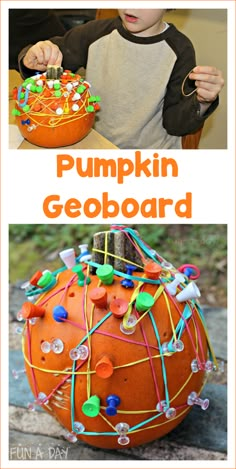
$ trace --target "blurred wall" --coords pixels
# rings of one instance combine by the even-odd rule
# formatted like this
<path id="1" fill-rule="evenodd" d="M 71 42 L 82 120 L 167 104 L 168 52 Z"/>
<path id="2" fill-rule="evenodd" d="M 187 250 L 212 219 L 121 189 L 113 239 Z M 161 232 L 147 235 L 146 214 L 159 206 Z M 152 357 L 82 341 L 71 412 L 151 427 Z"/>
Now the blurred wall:
<path id="1" fill-rule="evenodd" d="M 197 64 L 202 65 L 213 65 L 222 70 L 225 81 L 225 85 L 220 94 L 220 104 L 218 108 L 210 118 L 205 123 L 199 147 L 203 149 L 220 149 L 227 148 L 227 88 L 226 84 L 227 78 L 227 9 L 177 9 L 176 11 L 168 12 L 165 16 L 166 21 L 174 23 L 176 27 L 189 37 L 193 43 L 196 52 Z"/>

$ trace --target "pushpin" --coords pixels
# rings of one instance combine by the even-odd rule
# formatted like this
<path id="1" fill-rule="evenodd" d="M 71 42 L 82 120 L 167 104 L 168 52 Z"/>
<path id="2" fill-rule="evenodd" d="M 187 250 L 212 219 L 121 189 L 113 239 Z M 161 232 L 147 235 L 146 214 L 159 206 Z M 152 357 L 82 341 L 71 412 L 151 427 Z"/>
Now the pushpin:
<path id="1" fill-rule="evenodd" d="M 88 244 L 83 244 L 78 246 L 81 252 L 79 257 L 79 261 L 81 262 L 90 261 L 92 257 L 90 252 L 88 250 Z"/>
<path id="2" fill-rule="evenodd" d="M 130 279 L 124 279 L 121 281 L 121 285 L 126 288 L 133 288 L 134 286 L 134 282 Z M 133 273 L 136 269 L 136 267 L 132 265 L 126 265 L 126 270 L 127 268 L 126 274 L 130 276 L 132 276 Z"/>
<path id="3" fill-rule="evenodd" d="M 161 400 L 161 401 L 157 403 L 156 408 L 158 412 L 166 412 L 167 410 L 167 402 L 165 400 Z"/>
<path id="4" fill-rule="evenodd" d="M 65 439 L 71 443 L 75 443 L 77 442 L 77 438 L 75 434 L 76 433 L 71 432 L 67 432 L 64 436 Z"/>
<path id="5" fill-rule="evenodd" d="M 40 347 L 42 352 L 45 353 L 49 353 L 51 350 L 51 345 L 48 341 L 44 341 L 42 342 Z"/>
<path id="6" fill-rule="evenodd" d="M 173 281 L 166 285 L 166 289 L 169 293 L 170 295 L 175 296 L 177 291 L 177 288 L 180 283 L 184 283 L 185 281 L 185 277 L 181 273 L 177 273 L 176 275 L 175 273 L 175 277 Z"/>
<path id="7" fill-rule="evenodd" d="M 68 269 L 70 269 L 75 266 L 76 262 L 75 257 L 75 251 L 73 248 L 69 248 L 69 249 L 64 250 L 59 253 L 59 255 L 61 259 L 67 268 Z"/>
<path id="8" fill-rule="evenodd" d="M 132 314 L 131 313 L 129 317 L 124 326 L 124 322 L 121 322 L 120 327 L 120 331 L 124 333 L 126 335 L 130 335 L 134 333 L 136 328 L 137 320 L 137 318 Z"/>
<path id="9" fill-rule="evenodd" d="M 107 395 L 106 402 L 108 405 L 108 407 L 106 407 L 105 411 L 108 416 L 113 416 L 117 414 L 117 405 L 118 407 L 120 403 L 120 399 L 119 396 L 112 394 L 108 396 Z"/>
<path id="10" fill-rule="evenodd" d="M 49 402 L 45 393 L 40 392 L 37 397 L 33 402 L 28 403 L 27 407 L 29 411 L 34 412 L 36 410 L 36 406 L 42 406 L 43 404 L 47 404 Z"/>
<path id="11" fill-rule="evenodd" d="M 37 286 L 39 280 L 42 276 L 44 274 L 40 271 L 36 271 L 34 275 L 32 276 L 30 280 L 30 284 L 34 286 Z"/>
<path id="12" fill-rule="evenodd" d="M 78 346 L 70 350 L 69 354 L 70 358 L 74 361 L 75 360 L 85 360 L 88 358 L 89 352 L 88 347 L 83 345 Z"/>
<path id="13" fill-rule="evenodd" d="M 124 316 L 128 309 L 129 304 L 128 301 L 125 300 L 121 298 L 116 298 L 110 302 L 110 310 L 115 317 L 117 318 L 121 318 Z"/>
<path id="14" fill-rule="evenodd" d="M 48 65 L 47 68 L 46 74 L 46 78 L 51 80 L 55 79 L 59 79 L 60 77 L 63 73 L 63 68 L 61 66 L 55 65 Z"/>
<path id="15" fill-rule="evenodd" d="M 61 305 L 58 305 L 53 308 L 53 319 L 57 322 L 64 322 L 64 319 L 67 319 L 68 315 L 68 313 L 65 308 Z"/>
<path id="16" fill-rule="evenodd" d="M 95 305 L 97 307 L 102 309 L 107 307 L 107 292 L 105 288 L 103 287 L 96 287 L 98 288 L 94 288 L 89 294 L 90 299 Z"/>
<path id="17" fill-rule="evenodd" d="M 28 319 L 36 317 L 43 317 L 45 313 L 45 308 L 38 305 L 33 304 L 30 302 L 25 302 L 22 307 L 22 316 L 24 319 Z"/>
<path id="18" fill-rule="evenodd" d="M 130 427 L 127 423 L 123 422 L 119 422 L 115 427 L 116 430 L 119 435 L 118 441 L 118 445 L 119 444 L 123 446 L 128 445 L 130 441 L 129 437 L 127 435 L 128 432 Z"/>
<path id="19" fill-rule="evenodd" d="M 24 370 L 26 369 L 18 370 L 13 369 L 12 371 L 12 375 L 15 380 L 17 380 L 25 375 L 26 371 Z"/>
<path id="20" fill-rule="evenodd" d="M 192 391 L 188 397 L 187 402 L 188 405 L 193 406 L 191 405 L 196 405 L 200 406 L 202 410 L 207 410 L 207 409 L 209 406 L 209 401 L 208 399 L 204 399 L 204 400 L 198 397 L 197 393 L 193 391 L 193 393 Z"/>
<path id="21" fill-rule="evenodd" d="M 176 409 L 174 407 L 170 407 L 165 413 L 166 418 L 169 419 L 173 419 L 176 415 Z"/>
<path id="22" fill-rule="evenodd" d="M 73 268 L 72 266 L 72 271 L 77 274 L 79 280 L 77 282 L 79 286 L 84 286 L 85 284 L 85 274 L 83 272 L 83 266 L 80 264 L 76 264 Z M 86 277 L 86 285 L 90 284 L 91 282 L 91 281 L 90 277 Z"/>
<path id="23" fill-rule="evenodd" d="M 49 271 L 45 271 L 42 276 L 39 280 L 37 285 L 41 288 L 51 288 L 56 284 L 56 280 L 52 273 Z"/>
<path id="24" fill-rule="evenodd" d="M 91 417 L 95 417 L 99 414 L 100 410 L 100 400 L 98 396 L 94 395 L 93 394 L 87 401 L 86 400 L 82 406 L 82 411 L 86 416 Z"/>
<path id="25" fill-rule="evenodd" d="M 83 433 L 85 430 L 85 426 L 80 422 L 75 421 L 73 426 L 73 430 L 77 433 Z"/>
<path id="26" fill-rule="evenodd" d="M 111 285 L 113 283 L 114 279 L 114 267 L 108 264 L 104 264 L 104 265 L 99 266 L 96 271 L 96 274 L 103 284 L 107 285 Z"/>
<path id="27" fill-rule="evenodd" d="M 95 368 L 96 374 L 101 378 L 106 379 L 110 377 L 113 373 L 114 369 L 113 370 L 113 365 L 111 361 L 107 355 L 105 355 L 96 363 Z"/>
<path id="28" fill-rule="evenodd" d="M 199 290 L 197 286 L 194 282 L 190 282 L 187 286 L 176 295 L 176 298 L 178 302 L 184 302 L 190 300 L 196 299 L 200 297 L 201 295 Z"/>
<path id="29" fill-rule="evenodd" d="M 204 368 L 207 373 L 209 373 L 213 371 L 214 365 L 212 361 L 211 360 L 207 360 L 205 363 Z"/>
<path id="30" fill-rule="evenodd" d="M 21 120 L 21 124 L 24 125 L 29 125 L 30 123 L 30 119 L 25 119 L 27 120 Z"/>
<path id="31" fill-rule="evenodd" d="M 182 352 L 184 349 L 184 344 L 181 340 L 177 339 L 177 340 L 172 342 L 172 341 L 168 343 L 167 342 L 163 343 L 161 349 L 162 347 L 162 354 L 174 352 Z"/>
<path id="32" fill-rule="evenodd" d="M 157 280 L 159 277 L 162 270 L 162 268 L 160 265 L 153 261 L 149 261 L 144 267 L 144 271 L 146 275 L 146 277 L 150 279 Z"/>
<path id="33" fill-rule="evenodd" d="M 191 363 L 191 371 L 194 373 L 196 373 L 201 370 L 201 365 L 199 364 L 197 359 L 193 359 Z"/>
<path id="34" fill-rule="evenodd" d="M 174 268 L 172 264 L 167 261 L 163 261 L 161 264 L 161 267 L 165 270 L 172 270 Z"/>
<path id="35" fill-rule="evenodd" d="M 61 339 L 57 338 L 56 340 L 55 338 L 51 344 L 51 348 L 52 352 L 54 352 L 56 354 L 60 354 L 62 353 L 64 349 L 64 345 Z"/>
<path id="36" fill-rule="evenodd" d="M 142 292 L 138 294 L 136 298 L 136 302 L 135 305 L 138 312 L 143 312 L 150 309 L 154 304 L 155 302 L 153 296 L 148 293 L 144 292 Z"/>
<path id="37" fill-rule="evenodd" d="M 199 268 L 192 264 L 184 264 L 179 267 L 178 270 L 179 271 L 192 280 L 194 280 L 198 279 L 200 275 L 200 271 Z"/>

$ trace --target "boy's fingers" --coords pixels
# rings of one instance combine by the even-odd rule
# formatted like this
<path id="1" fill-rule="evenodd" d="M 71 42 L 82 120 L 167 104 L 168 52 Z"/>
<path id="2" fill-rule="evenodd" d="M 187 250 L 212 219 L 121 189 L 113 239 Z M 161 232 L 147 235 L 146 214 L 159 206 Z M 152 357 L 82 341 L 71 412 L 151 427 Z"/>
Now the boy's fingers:
<path id="1" fill-rule="evenodd" d="M 26 54 L 23 60 L 25 66 L 32 69 L 36 69 L 44 71 L 47 67 L 47 65 L 56 65 L 61 66 L 62 60 L 62 54 L 59 48 L 54 44 L 49 41 L 40 41 L 30 48 Z"/>

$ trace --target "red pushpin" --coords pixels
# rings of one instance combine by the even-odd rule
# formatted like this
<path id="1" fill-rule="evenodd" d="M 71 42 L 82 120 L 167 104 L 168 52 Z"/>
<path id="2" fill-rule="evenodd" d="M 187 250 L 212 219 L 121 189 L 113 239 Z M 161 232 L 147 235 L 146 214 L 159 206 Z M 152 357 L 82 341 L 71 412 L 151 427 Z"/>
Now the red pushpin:
<path id="1" fill-rule="evenodd" d="M 30 284 L 34 286 L 39 286 L 37 285 L 40 278 L 42 277 L 43 273 L 40 271 L 36 271 L 34 275 L 32 276 L 30 280 Z"/>
<path id="2" fill-rule="evenodd" d="M 89 294 L 89 296 L 91 300 L 95 305 L 96 307 L 101 308 L 106 308 L 107 306 L 107 292 L 105 288 L 103 287 L 96 287 L 98 288 L 94 288 Z"/>
<path id="3" fill-rule="evenodd" d="M 110 377 L 113 373 L 114 369 L 113 370 L 113 365 L 111 361 L 107 355 L 104 355 L 97 363 L 95 367 L 96 374 L 101 378 L 105 379 Z"/>
<path id="4" fill-rule="evenodd" d="M 45 308 L 38 305 L 36 305 L 30 302 L 25 302 L 22 307 L 21 314 L 22 312 L 22 317 L 25 319 L 30 319 L 36 317 L 43 317 L 45 313 Z"/>
<path id="5" fill-rule="evenodd" d="M 158 279 L 162 270 L 162 267 L 158 264 L 156 262 L 150 261 L 152 262 L 148 262 L 144 267 L 144 271 L 147 277 L 147 278 L 155 280 Z"/>
<path id="6" fill-rule="evenodd" d="M 110 304 L 110 310 L 116 318 L 122 318 L 126 313 L 128 309 L 129 303 L 125 300 L 121 298 L 117 298 L 117 299 L 112 300 Z"/>

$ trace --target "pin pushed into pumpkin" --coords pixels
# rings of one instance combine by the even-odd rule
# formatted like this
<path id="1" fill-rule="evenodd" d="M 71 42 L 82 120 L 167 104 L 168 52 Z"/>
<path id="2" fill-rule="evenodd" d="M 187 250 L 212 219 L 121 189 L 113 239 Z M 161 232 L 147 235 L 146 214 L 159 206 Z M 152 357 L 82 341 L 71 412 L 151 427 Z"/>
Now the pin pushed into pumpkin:
<path id="1" fill-rule="evenodd" d="M 56 65 L 48 65 L 47 68 L 46 75 L 47 79 L 59 79 L 63 73 L 63 67 Z"/>

